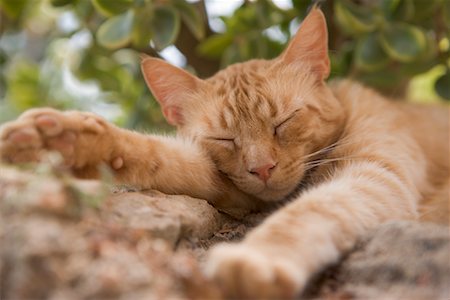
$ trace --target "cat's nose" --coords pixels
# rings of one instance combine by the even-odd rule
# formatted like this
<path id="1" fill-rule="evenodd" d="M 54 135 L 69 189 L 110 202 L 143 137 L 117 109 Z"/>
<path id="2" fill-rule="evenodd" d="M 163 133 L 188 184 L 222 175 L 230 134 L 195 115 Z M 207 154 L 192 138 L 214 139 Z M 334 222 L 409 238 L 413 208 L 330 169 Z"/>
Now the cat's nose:
<path id="1" fill-rule="evenodd" d="M 276 167 L 276 164 L 272 163 L 268 163 L 270 164 L 265 164 L 265 165 L 250 169 L 249 172 L 250 173 L 254 175 L 259 177 L 262 181 L 267 182 L 271 175 L 271 171 Z"/>

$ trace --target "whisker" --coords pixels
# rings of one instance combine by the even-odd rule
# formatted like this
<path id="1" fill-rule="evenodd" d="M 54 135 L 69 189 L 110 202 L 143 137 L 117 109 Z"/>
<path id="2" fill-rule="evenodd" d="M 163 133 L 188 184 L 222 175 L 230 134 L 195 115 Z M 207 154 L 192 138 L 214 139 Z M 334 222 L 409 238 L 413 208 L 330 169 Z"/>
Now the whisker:
<path id="1" fill-rule="evenodd" d="M 344 138 L 337 141 L 327 146 L 307 155 L 303 156 L 303 158 L 308 158 L 312 156 L 317 156 L 315 155 L 321 154 L 339 146 L 345 146 L 350 145 L 356 143 L 351 135 L 349 135 Z M 347 141 L 351 140 L 351 142 L 350 143 Z"/>
<path id="2" fill-rule="evenodd" d="M 351 161 L 359 158 L 357 157 L 344 157 L 342 158 L 328 159 L 316 161 L 310 162 L 312 163 L 305 164 L 305 172 L 319 166 L 329 163 L 340 161 Z M 360 158 L 358 159 L 362 159 L 364 158 Z"/>
<path id="3" fill-rule="evenodd" d="M 310 158 L 318 155 L 323 154 L 329 151 L 334 150 L 339 147 L 343 147 L 356 144 L 360 142 L 357 138 L 358 134 L 350 134 L 339 140 L 327 146 L 312 153 L 305 155 L 302 157 L 304 160 L 308 160 Z"/>
<path id="4" fill-rule="evenodd" d="M 305 163 L 305 165 L 307 165 L 312 164 L 325 162 L 336 161 L 344 159 L 349 159 L 360 158 L 357 156 L 345 156 L 343 157 L 328 158 L 313 160 Z"/>

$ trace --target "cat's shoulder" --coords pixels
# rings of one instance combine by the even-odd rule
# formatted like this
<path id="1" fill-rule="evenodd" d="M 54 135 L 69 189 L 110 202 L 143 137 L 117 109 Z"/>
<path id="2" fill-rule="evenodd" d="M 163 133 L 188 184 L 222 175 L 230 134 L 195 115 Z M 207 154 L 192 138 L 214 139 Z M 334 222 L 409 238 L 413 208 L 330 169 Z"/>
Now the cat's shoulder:
<path id="1" fill-rule="evenodd" d="M 349 116 L 353 115 L 362 116 L 377 114 L 384 111 L 395 111 L 398 109 L 393 109 L 395 105 L 394 102 L 384 96 L 375 90 L 359 82 L 349 79 L 335 79 L 329 81 L 327 84 L 334 96 L 340 103 Z"/>
<path id="2" fill-rule="evenodd" d="M 348 79 L 334 79 L 328 82 L 328 84 L 333 93 L 339 100 L 346 101 L 351 101 L 356 99 L 360 100 L 363 99 L 367 99 L 383 101 L 388 100 L 372 88 L 368 87 L 361 83 L 354 80 Z"/>

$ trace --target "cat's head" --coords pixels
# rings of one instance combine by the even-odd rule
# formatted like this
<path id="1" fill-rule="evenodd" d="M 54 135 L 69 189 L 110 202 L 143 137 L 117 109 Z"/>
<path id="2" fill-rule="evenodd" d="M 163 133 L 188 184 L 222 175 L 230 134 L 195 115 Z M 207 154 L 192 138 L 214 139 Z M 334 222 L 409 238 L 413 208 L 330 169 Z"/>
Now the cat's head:
<path id="1" fill-rule="evenodd" d="M 159 102 L 167 121 L 177 127 L 180 134 L 194 138 L 205 148 L 221 172 L 227 175 L 240 190 L 266 201 L 280 200 L 295 190 L 305 173 L 305 163 L 308 159 L 308 155 L 330 144 L 336 137 L 343 123 L 342 109 L 324 82 L 330 71 L 327 50 L 327 31 L 324 17 L 320 9 L 313 9 L 302 24 L 298 32 L 287 48 L 278 58 L 271 60 L 254 60 L 232 65 L 206 80 L 202 80 L 161 60 L 150 58 L 143 59 L 142 68 L 147 84 Z"/>

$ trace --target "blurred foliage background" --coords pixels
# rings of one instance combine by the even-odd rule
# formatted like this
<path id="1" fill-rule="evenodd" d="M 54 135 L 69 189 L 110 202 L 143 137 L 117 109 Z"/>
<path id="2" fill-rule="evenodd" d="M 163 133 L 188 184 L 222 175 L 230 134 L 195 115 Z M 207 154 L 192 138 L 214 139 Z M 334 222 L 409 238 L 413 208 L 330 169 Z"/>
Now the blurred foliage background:
<path id="1" fill-rule="evenodd" d="M 164 58 L 202 77 L 207 77 L 229 64 L 254 58 L 273 58 L 281 52 L 314 1 L 306 0 L 258 0 L 210 0 L 196 1 L 174 0 L 0 0 L 0 123 L 11 119 L 28 108 L 42 106 L 93 111 L 122 126 L 150 130 L 166 131 L 170 129 L 163 119 L 156 102 L 146 87 L 140 72 L 140 53 Z M 329 47 L 332 64 L 332 77 L 350 77 L 363 82 L 390 96 L 431 101 L 450 100 L 450 0 L 321 0 L 321 6 L 327 17 L 330 35 Z"/>

